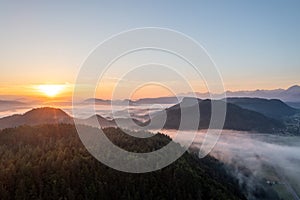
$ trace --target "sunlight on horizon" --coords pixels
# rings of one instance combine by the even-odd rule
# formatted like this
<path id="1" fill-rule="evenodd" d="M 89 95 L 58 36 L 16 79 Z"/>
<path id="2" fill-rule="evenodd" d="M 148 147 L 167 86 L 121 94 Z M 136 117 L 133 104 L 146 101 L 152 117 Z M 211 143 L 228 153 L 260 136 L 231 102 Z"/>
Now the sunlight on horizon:
<path id="1" fill-rule="evenodd" d="M 65 89 L 65 85 L 50 84 L 46 84 L 44 85 L 40 85 L 36 88 L 38 89 L 40 93 L 42 93 L 48 97 L 54 97 L 58 95 Z"/>

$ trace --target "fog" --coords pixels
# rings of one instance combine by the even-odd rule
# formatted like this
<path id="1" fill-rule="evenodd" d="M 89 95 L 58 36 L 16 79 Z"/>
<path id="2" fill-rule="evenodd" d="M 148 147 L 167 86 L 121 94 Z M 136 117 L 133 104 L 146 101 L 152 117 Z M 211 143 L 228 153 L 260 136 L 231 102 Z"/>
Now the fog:
<path id="1" fill-rule="evenodd" d="M 235 131 L 223 131 L 218 141 L 218 142 L 209 154 L 226 164 L 228 172 L 238 179 L 241 188 L 249 199 L 255 199 L 259 188 L 263 188 L 269 193 L 276 193 L 281 199 L 299 199 L 300 193 L 300 137 L 294 136 L 284 136 L 265 134 L 260 134 Z M 204 138 L 206 131 L 199 131 L 193 143 L 192 147 L 200 148 Z M 164 130 L 162 132 L 174 138 L 176 134 L 176 130 Z M 188 131 L 183 134 L 193 134 Z M 184 145 L 184 140 L 180 142 Z"/>
<path id="2" fill-rule="evenodd" d="M 95 112 L 91 112 L 91 104 L 76 104 L 76 109 L 80 111 L 77 117 L 82 118 L 87 118 L 93 115 L 98 114 L 104 117 L 109 118 L 130 118 L 132 117 L 142 121 L 148 120 L 148 115 L 162 110 L 173 105 L 174 104 L 151 105 L 147 104 L 133 105 L 128 106 L 120 105 L 114 105 L 112 113 L 112 105 L 95 105 Z M 54 107 L 59 108 L 63 110 L 72 117 L 72 111 L 73 107 L 71 102 L 52 102 L 50 103 L 28 103 L 22 106 L 18 105 L 15 106 L 11 105 L 7 106 L 0 103 L 0 118 L 8 116 L 15 114 L 22 114 L 34 108 L 45 107 Z"/>

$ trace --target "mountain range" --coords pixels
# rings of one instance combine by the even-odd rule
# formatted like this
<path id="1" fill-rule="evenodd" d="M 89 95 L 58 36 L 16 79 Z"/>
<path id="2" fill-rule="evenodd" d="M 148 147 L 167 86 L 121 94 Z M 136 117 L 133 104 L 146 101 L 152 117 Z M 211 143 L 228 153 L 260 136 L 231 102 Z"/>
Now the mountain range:
<path id="1" fill-rule="evenodd" d="M 270 99 L 279 99 L 286 102 L 299 102 L 300 100 L 300 86 L 296 85 L 293 86 L 286 89 L 264 90 L 247 91 L 229 92 L 231 91 L 226 92 L 227 97 L 254 97 Z"/>
<path id="2" fill-rule="evenodd" d="M 248 98 L 277 99 L 286 102 L 291 103 L 291 105 L 295 105 L 295 102 L 298 103 L 300 102 L 300 86 L 295 85 L 285 89 L 264 90 L 242 91 L 227 91 L 223 94 L 213 94 L 213 96 L 218 97 L 223 97 L 224 95 L 228 98 L 241 97 Z M 93 103 L 101 105 L 109 104 L 113 103 L 117 105 L 125 105 L 154 104 L 174 104 L 179 103 L 184 97 L 188 97 L 195 96 L 191 93 L 183 93 L 178 95 L 178 97 L 174 96 L 167 97 L 147 98 L 143 98 L 136 100 L 127 100 L 129 99 L 121 100 L 114 100 L 114 101 L 95 98 L 91 98 L 84 101 L 83 103 Z M 211 98 L 209 93 L 204 93 L 196 92 L 195 94 L 197 98 L 204 99 L 209 99 Z"/>
<path id="3" fill-rule="evenodd" d="M 108 105 L 112 104 L 117 105 L 131 105 L 150 104 L 175 104 L 179 102 L 183 97 L 180 97 L 178 98 L 174 96 L 175 97 L 166 97 L 148 98 L 143 98 L 136 100 L 131 100 L 127 99 L 121 100 L 107 100 L 96 98 L 91 98 L 87 99 L 82 102 L 84 104 L 89 104 L 104 105 Z"/>
<path id="4" fill-rule="evenodd" d="M 99 115 L 94 115 L 88 118 L 84 119 L 73 118 L 61 109 L 48 107 L 44 107 L 40 108 L 36 108 L 29 111 L 23 114 L 19 114 L 6 117 L 0 118 L 0 129 L 11 128 L 26 125 L 32 126 L 36 125 L 45 124 L 74 124 L 74 121 L 79 124 L 85 125 L 93 127 L 99 127 L 99 123 L 102 128 L 103 128 L 120 126 L 124 128 L 130 128 L 129 124 L 130 121 L 139 125 L 143 125 L 143 123 L 136 119 L 126 118 L 108 119 L 103 117 Z"/>
<path id="5" fill-rule="evenodd" d="M 234 97 L 243 97 L 258 98 L 273 99 L 277 99 L 281 100 L 285 102 L 300 102 L 300 86 L 296 85 L 292 86 L 287 89 L 279 89 L 267 90 L 263 90 L 243 91 L 226 91 L 225 94 L 219 94 L 219 96 L 227 95 L 226 96 L 227 98 Z M 197 97 L 203 99 L 210 98 L 210 94 L 208 93 L 196 93 Z M 189 96 L 192 94 L 190 93 L 186 93 L 180 95 L 184 96 Z M 218 94 L 214 94 L 214 96 L 218 96 Z"/>
<path id="6" fill-rule="evenodd" d="M 96 127 L 100 124 L 102 128 L 120 126 L 123 128 L 132 128 L 132 125 L 138 124 L 136 125 L 144 126 L 151 123 L 151 128 L 157 128 L 156 125 L 162 123 L 162 115 L 166 112 L 166 121 L 163 128 L 170 129 L 178 129 L 181 119 L 181 114 L 185 114 L 186 127 L 180 127 L 187 130 L 195 123 L 198 123 L 198 129 L 205 129 L 209 128 L 211 113 L 211 105 L 213 101 L 217 106 L 226 103 L 227 108 L 224 129 L 228 129 L 245 131 L 266 132 L 270 133 L 280 131 L 286 129 L 283 119 L 294 115 L 300 111 L 291 107 L 279 100 L 271 100 L 256 98 L 231 98 L 220 100 L 202 100 L 189 97 L 185 97 L 181 102 L 152 115 L 150 120 L 143 122 L 133 118 L 126 118 L 108 119 L 99 115 L 95 115 L 85 119 L 77 119 L 70 116 L 61 109 L 46 107 L 33 109 L 21 115 L 21 114 L 0 118 L 0 129 L 15 127 L 23 125 L 52 124 L 57 124 L 62 123 L 73 124 L 75 119 L 80 124 Z M 195 122 L 195 118 L 189 114 L 195 111 L 196 109 L 200 109 L 200 118 L 199 122 Z"/>
<path id="7" fill-rule="evenodd" d="M 0 111 L 3 112 L 1 111 L 5 111 L 9 108 L 12 109 L 23 108 L 21 107 L 26 107 L 26 103 L 20 101 L 12 100 L 0 100 Z"/>
<path id="8" fill-rule="evenodd" d="M 242 91 L 227 91 L 223 94 L 213 94 L 214 97 L 224 97 L 224 94 L 228 98 L 249 98 L 272 99 L 277 99 L 282 101 L 295 108 L 300 108 L 300 86 L 295 85 L 285 89 L 264 90 Z M 110 100 L 95 98 L 90 98 L 78 103 L 85 105 L 85 104 L 108 105 L 114 104 L 115 105 L 131 105 L 131 106 L 147 104 L 176 104 L 180 102 L 184 97 L 191 97 L 193 93 L 183 93 L 176 96 L 165 97 L 145 98 L 134 100 L 125 99 L 123 100 Z M 20 107 L 35 105 L 36 104 L 15 100 L 0 100 L 0 110 L 6 110 L 11 107 L 15 108 Z M 204 99 L 209 99 L 211 98 L 209 93 L 204 93 L 196 92 L 195 94 L 197 98 Z M 66 104 L 71 105 L 71 102 L 54 102 L 56 106 L 57 105 Z M 53 102 L 50 102 L 52 106 Z"/>

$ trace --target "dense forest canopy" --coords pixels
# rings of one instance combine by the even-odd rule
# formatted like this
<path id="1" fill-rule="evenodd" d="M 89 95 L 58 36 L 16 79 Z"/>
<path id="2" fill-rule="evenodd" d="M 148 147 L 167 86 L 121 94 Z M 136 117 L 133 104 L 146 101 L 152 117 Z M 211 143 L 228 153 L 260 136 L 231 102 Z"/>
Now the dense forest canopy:
<path id="1" fill-rule="evenodd" d="M 73 125 L 67 124 L 54 125 L 23 126 L 0 131 L 0 191 L 1 199 L 244 199 L 238 191 L 237 182 L 228 176 L 223 168 L 221 163 L 210 157 L 200 160 L 191 154 L 186 153 L 173 164 L 158 171 L 142 174 L 133 174 L 116 171 L 102 164 L 91 156 L 82 144 Z M 139 142 L 131 136 L 125 135 L 120 129 L 110 128 L 104 130 L 109 139 L 122 148 L 131 151 L 147 152 L 161 147 L 170 142 L 170 137 L 159 134 Z"/>

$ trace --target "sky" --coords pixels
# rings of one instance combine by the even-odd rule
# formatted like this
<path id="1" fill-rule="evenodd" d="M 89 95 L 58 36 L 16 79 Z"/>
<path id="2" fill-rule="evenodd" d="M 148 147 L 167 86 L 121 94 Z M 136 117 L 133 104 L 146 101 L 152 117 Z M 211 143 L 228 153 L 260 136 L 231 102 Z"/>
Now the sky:
<path id="1" fill-rule="evenodd" d="M 199 1 L 70 1 L 0 1 L 0 53 L 0 70 L 0 97 L 9 96 L 40 95 L 38 89 L 41 84 L 56 84 L 65 85 L 65 90 L 61 97 L 70 97 L 78 73 L 83 62 L 94 48 L 106 39 L 120 32 L 136 28 L 147 27 L 158 27 L 172 29 L 183 33 L 191 37 L 204 47 L 216 64 L 223 78 L 225 89 L 233 91 L 244 90 L 286 88 L 300 83 L 299 75 L 300 71 L 300 1 L 260 1 L 256 0 L 250 1 L 231 0 L 225 1 L 219 0 Z M 157 96 L 171 93 L 152 89 L 151 92 L 140 92 L 140 96 Z M 102 98 L 111 98 L 108 93 L 97 94 Z M 205 88 L 196 86 L 196 90 L 202 90 Z"/>

